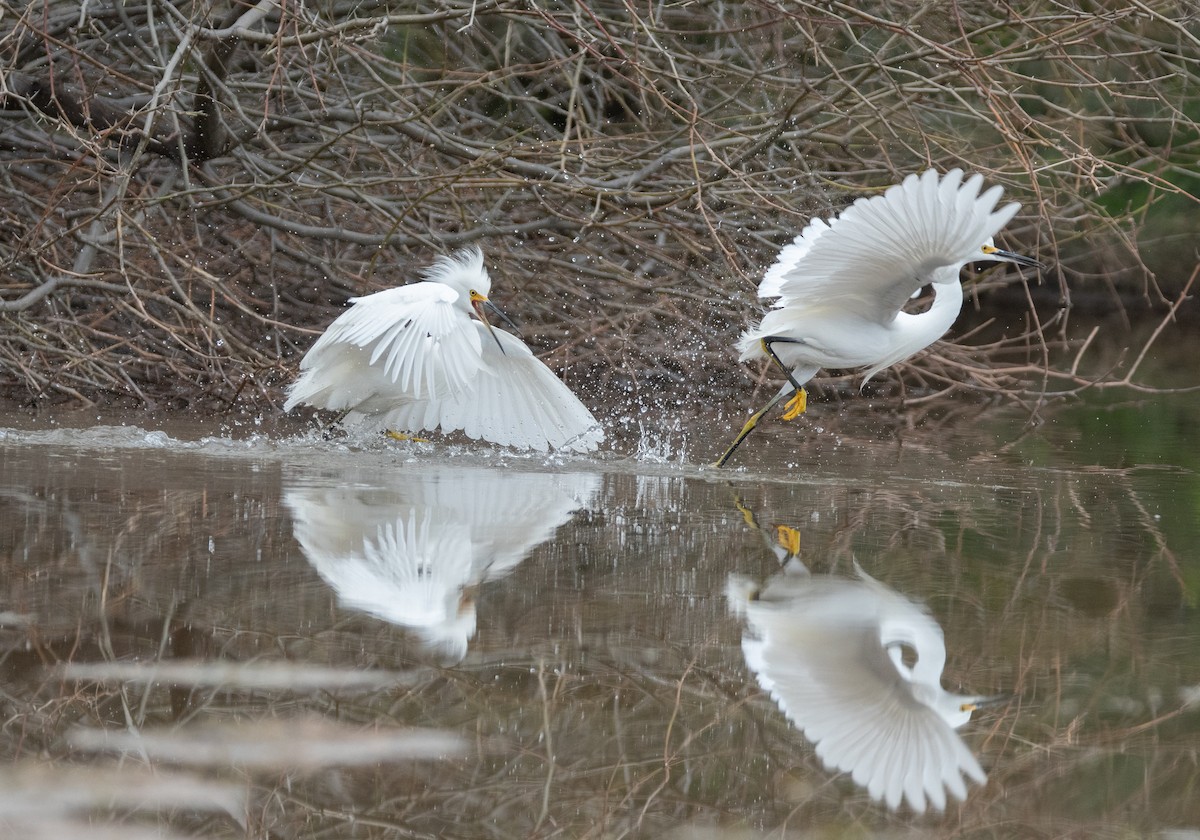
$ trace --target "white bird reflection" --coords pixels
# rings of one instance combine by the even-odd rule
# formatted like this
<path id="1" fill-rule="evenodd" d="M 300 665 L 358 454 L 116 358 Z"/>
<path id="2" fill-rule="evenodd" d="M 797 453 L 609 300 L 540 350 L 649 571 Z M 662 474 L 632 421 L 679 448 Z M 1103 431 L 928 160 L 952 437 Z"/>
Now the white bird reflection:
<path id="1" fill-rule="evenodd" d="M 920 606 L 859 570 L 859 579 L 812 576 L 799 560 L 789 557 L 783 571 L 761 588 L 755 582 L 734 574 L 726 586 L 731 610 L 746 618 L 748 633 L 742 638 L 745 661 L 790 721 L 814 744 L 818 756 L 829 769 L 846 772 L 875 799 L 896 810 L 904 798 L 913 812 L 946 808 L 947 791 L 961 801 L 967 797 L 966 778 L 983 785 L 987 776 L 955 730 L 967 722 L 980 699 L 946 693 L 939 684 L 946 657 L 942 630 Z M 905 651 L 916 654 L 915 663 L 907 665 Z"/>
<path id="2" fill-rule="evenodd" d="M 539 473 L 444 465 L 425 471 L 406 468 L 375 483 L 357 483 L 351 486 L 294 486 L 285 492 L 284 503 L 292 513 L 294 534 L 310 563 L 338 595 L 340 604 L 414 630 L 425 644 L 449 661 L 461 660 L 475 631 L 476 617 L 473 590 L 479 583 L 509 574 L 539 544 L 549 539 L 575 510 L 590 507 L 599 488 L 600 476 L 588 473 Z"/>

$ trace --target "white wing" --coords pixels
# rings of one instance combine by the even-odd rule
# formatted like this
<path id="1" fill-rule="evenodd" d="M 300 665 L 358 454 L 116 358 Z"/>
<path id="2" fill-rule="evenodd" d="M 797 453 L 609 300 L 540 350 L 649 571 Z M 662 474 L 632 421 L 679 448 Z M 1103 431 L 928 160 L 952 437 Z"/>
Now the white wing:
<path id="1" fill-rule="evenodd" d="M 592 506 L 600 484 L 599 476 L 592 473 L 546 473 L 464 467 L 453 469 L 443 468 L 427 476 L 408 473 L 402 494 L 409 504 L 448 512 L 470 536 L 480 580 L 494 579 L 510 572 L 538 545 L 551 538 L 559 526 L 566 522 L 574 511 Z"/>
<path id="2" fill-rule="evenodd" d="M 793 240 L 782 248 L 774 264 L 767 270 L 758 288 L 759 297 L 765 299 L 777 298 L 782 294 L 781 287 L 786 277 L 808 253 L 817 238 L 830 229 L 830 223 L 823 219 L 815 218 Z"/>
<path id="3" fill-rule="evenodd" d="M 292 516 L 294 534 L 310 563 L 338 595 L 340 604 L 413 629 L 460 660 L 475 626 L 475 610 L 465 595 L 471 586 L 510 573 L 537 545 L 549 539 L 576 509 L 592 506 L 601 481 L 597 474 L 520 472 L 439 464 L 432 469 L 413 468 L 398 476 L 393 472 L 363 473 L 359 466 L 323 480 L 334 485 L 289 487 L 283 499 Z"/>
<path id="4" fill-rule="evenodd" d="M 285 411 L 301 403 L 332 410 L 360 407 L 366 414 L 378 410 L 378 406 L 400 398 L 435 398 L 459 391 L 475 378 L 482 364 L 479 333 L 472 325 L 472 319 L 456 305 L 460 294 L 442 283 L 420 282 L 352 299 L 352 306 L 332 323 L 301 361 L 301 375 L 290 389 Z"/>
<path id="5" fill-rule="evenodd" d="M 432 398 L 409 402 L 383 414 L 376 422 L 389 428 L 412 430 L 441 428 L 445 432 L 461 430 L 469 437 L 523 449 L 593 451 L 605 436 L 592 414 L 565 385 L 529 349 L 521 340 L 501 330 L 493 330 L 503 352 L 481 322 L 473 322 L 481 342 L 483 365 L 472 386 L 443 399 Z"/>
<path id="6" fill-rule="evenodd" d="M 432 508 L 390 504 L 378 505 L 371 493 L 356 489 L 289 489 L 284 500 L 293 517 L 293 532 L 311 565 L 338 595 L 339 604 L 415 630 L 447 652 L 461 659 L 475 626 L 474 608 L 464 599 L 464 590 L 474 583 L 474 554 L 469 531 L 452 517 Z"/>
<path id="7" fill-rule="evenodd" d="M 859 199 L 839 215 L 783 277 L 778 289 L 782 305 L 818 308 L 828 305 L 883 323 L 889 322 L 913 293 L 928 282 L 958 282 L 957 268 L 973 257 L 1015 214 L 1020 206 L 1012 203 L 995 210 L 1003 190 L 998 185 L 980 194 L 983 179 L 976 174 L 964 182 L 962 170 L 954 169 L 941 178 L 935 170 L 907 177 L 880 196 Z"/>
<path id="8" fill-rule="evenodd" d="M 773 685 L 769 690 L 785 713 L 815 746 L 816 752 L 828 767 L 850 773 L 854 781 L 867 789 L 870 796 L 896 810 L 904 798 L 915 813 L 925 812 L 927 804 L 944 811 L 947 791 L 960 800 L 967 796 L 963 773 L 982 784 L 986 778 L 977 761 L 956 732 L 934 709 L 915 700 L 908 683 L 898 676 L 886 655 L 872 664 L 867 658 L 883 654 L 877 643 L 864 634 L 858 638 L 873 648 L 864 648 L 856 661 L 811 650 L 802 655 L 773 646 L 764 654 L 764 670 Z M 843 651 L 848 639 L 838 640 Z"/>
<path id="9" fill-rule="evenodd" d="M 927 805 L 944 810 L 947 791 L 961 800 L 967 795 L 963 774 L 981 783 L 986 779 L 973 754 L 938 711 L 915 698 L 912 684 L 900 674 L 880 639 L 879 610 L 890 610 L 893 623 L 902 619 L 897 608 L 908 603 L 907 619 L 936 625 L 920 608 L 888 589 L 889 599 L 859 582 L 829 578 L 789 581 L 785 591 L 766 589 L 760 598 L 745 605 L 748 621 L 761 637 L 742 643 L 748 664 L 785 714 L 815 746 L 817 754 L 829 768 L 847 772 L 875 798 L 895 809 L 904 798 L 915 812 L 925 812 Z M 941 637 L 920 628 L 913 633 L 934 643 Z M 937 651 L 920 651 L 937 661 Z"/>

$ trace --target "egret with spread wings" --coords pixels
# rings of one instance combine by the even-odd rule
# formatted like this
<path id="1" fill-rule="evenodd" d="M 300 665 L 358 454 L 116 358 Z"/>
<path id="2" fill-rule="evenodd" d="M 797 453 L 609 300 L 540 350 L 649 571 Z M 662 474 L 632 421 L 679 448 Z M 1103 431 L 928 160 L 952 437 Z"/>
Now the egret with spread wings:
<path id="1" fill-rule="evenodd" d="M 411 432 L 423 430 L 461 431 L 468 437 L 522 449 L 592 451 L 605 437 L 593 415 L 522 340 L 488 322 L 487 311 L 503 316 L 488 299 L 492 282 L 477 247 L 439 258 L 421 281 L 351 300 L 352 306 L 334 321 L 300 362 L 301 375 L 291 387 L 284 411 L 303 404 L 344 413 L 342 422 L 366 429 Z"/>
<path id="2" fill-rule="evenodd" d="M 792 419 L 806 409 L 805 385 L 821 368 L 844 369 L 865 368 L 864 383 L 881 370 L 905 359 L 942 337 L 957 317 L 964 297 L 958 274 L 966 263 L 991 260 L 1037 267 L 1037 260 L 997 249 L 992 238 L 1019 211 L 1016 202 L 997 208 L 1003 189 L 996 185 L 981 193 L 982 177 L 976 174 L 964 180 L 962 171 L 955 168 L 942 177 L 934 170 L 910 176 L 881 195 L 859 199 L 833 220 L 814 219 L 780 254 L 759 285 L 759 297 L 776 301 L 757 327 L 744 333 L 737 345 L 742 362 L 768 357 L 784 371 L 789 381 L 765 406 L 754 413 L 715 466 L 723 466 L 768 411 L 788 396 L 784 419 Z M 929 310 L 915 315 L 903 311 L 904 304 L 926 285 L 932 285 L 936 295 Z"/>

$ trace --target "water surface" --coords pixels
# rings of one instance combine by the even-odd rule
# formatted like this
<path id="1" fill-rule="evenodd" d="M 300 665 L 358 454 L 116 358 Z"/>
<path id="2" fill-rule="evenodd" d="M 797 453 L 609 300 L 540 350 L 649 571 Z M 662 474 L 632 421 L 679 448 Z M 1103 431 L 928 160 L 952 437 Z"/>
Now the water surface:
<path id="1" fill-rule="evenodd" d="M 1194 399 L 1066 408 L 1036 427 L 1011 411 L 923 421 L 913 430 L 823 422 L 817 410 L 803 431 L 775 424 L 753 437 L 732 471 L 700 467 L 726 437 L 668 432 L 618 443 L 630 455 L 551 459 L 470 447 L 321 440 L 320 435 L 130 425 L 0 430 L 0 636 L 3 652 L 6 775 L 0 820 L 23 836 L 350 837 L 1156 836 L 1169 829 L 1200 829 L 1200 612 L 1200 481 L 1193 435 Z M 799 533 L 798 563 L 827 589 L 870 580 L 932 620 L 944 636 L 944 689 L 966 695 L 1001 695 L 955 733 L 987 779 L 963 781 L 967 799 L 916 813 L 910 802 L 891 808 L 850 776 L 831 769 L 765 689 L 753 645 L 759 632 L 735 593 L 785 580 L 779 525 Z"/>

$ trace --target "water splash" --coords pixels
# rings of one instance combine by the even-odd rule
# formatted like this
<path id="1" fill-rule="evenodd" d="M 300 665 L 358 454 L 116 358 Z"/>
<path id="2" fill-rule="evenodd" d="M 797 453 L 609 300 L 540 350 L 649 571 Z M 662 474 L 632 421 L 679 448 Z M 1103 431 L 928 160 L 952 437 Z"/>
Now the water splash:
<path id="1" fill-rule="evenodd" d="M 687 429 L 677 415 L 664 422 L 652 423 L 639 419 L 637 423 L 638 429 L 638 437 L 633 456 L 635 460 L 641 463 L 660 464 L 687 464 L 688 440 Z"/>

